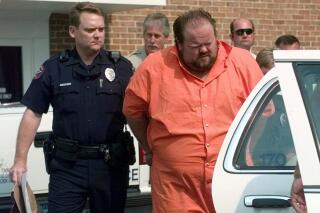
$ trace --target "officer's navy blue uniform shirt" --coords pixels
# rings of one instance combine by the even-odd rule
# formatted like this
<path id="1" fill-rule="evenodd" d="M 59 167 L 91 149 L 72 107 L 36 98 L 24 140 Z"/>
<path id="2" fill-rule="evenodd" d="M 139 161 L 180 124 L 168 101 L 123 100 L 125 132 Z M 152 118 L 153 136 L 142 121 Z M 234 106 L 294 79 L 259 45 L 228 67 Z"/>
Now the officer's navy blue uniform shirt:
<path id="1" fill-rule="evenodd" d="M 110 52 L 103 50 L 102 49 L 91 65 L 87 66 L 81 60 L 75 49 L 64 56 L 59 56 L 53 57 L 46 61 L 41 67 L 21 101 L 25 106 L 38 113 L 47 113 L 50 103 L 53 108 L 53 132 L 55 136 L 79 141 L 79 144 L 88 145 L 111 143 L 119 132 L 123 130 L 124 118 L 122 112 L 122 102 L 125 89 L 132 74 L 132 64 L 122 56 L 116 63 L 110 56 Z M 114 80 L 106 77 L 114 72 L 106 71 L 107 67 L 114 70 L 115 76 Z"/>

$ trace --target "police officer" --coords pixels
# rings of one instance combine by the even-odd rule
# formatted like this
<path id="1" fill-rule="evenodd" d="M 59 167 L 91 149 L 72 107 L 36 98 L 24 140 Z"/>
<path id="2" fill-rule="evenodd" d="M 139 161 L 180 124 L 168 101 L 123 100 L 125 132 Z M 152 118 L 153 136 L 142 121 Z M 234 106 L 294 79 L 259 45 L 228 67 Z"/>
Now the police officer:
<path id="1" fill-rule="evenodd" d="M 21 102 L 27 107 L 20 124 L 14 161 L 10 171 L 12 181 L 20 183 L 22 174 L 26 171 L 27 154 L 40 123 L 42 114 L 47 113 L 50 103 L 53 108 L 53 138 L 54 156 L 50 163 L 50 175 L 48 205 L 49 212 L 81 212 L 85 206 L 88 196 L 91 212 L 124 212 L 128 179 L 128 164 L 121 164 L 121 166 L 112 166 L 108 163 L 109 157 L 109 146 L 117 142 L 125 121 L 122 112 L 123 93 L 132 73 L 132 65 L 128 60 L 116 53 L 103 50 L 105 35 L 105 25 L 103 11 L 90 2 L 76 4 L 71 10 L 69 16 L 69 34 L 75 41 L 75 48 L 70 51 L 66 51 L 58 56 L 48 59 L 39 69 Z"/>

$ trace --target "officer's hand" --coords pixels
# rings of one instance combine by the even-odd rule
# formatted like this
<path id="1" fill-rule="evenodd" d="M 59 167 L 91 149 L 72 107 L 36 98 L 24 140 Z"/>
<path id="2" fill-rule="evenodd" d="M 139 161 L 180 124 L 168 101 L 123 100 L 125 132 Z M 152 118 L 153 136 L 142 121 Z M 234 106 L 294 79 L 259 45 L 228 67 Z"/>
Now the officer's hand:
<path id="1" fill-rule="evenodd" d="M 295 178 L 292 185 L 291 194 L 291 200 L 293 208 L 295 209 L 297 213 L 307 213 L 307 209 L 306 205 L 305 198 L 303 190 L 303 186 L 302 179 L 300 178 Z"/>
<path id="2" fill-rule="evenodd" d="M 10 173 L 10 177 L 12 182 L 16 184 L 17 182 L 20 186 L 21 183 L 22 175 L 27 171 L 26 164 L 25 162 L 15 162 L 13 166 L 11 167 L 9 171 Z"/>

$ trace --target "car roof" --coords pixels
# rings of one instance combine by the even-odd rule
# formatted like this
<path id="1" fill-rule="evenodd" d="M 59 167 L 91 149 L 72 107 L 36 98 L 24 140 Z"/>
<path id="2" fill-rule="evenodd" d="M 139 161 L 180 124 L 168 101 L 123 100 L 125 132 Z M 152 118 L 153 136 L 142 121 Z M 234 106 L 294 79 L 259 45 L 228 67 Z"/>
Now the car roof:
<path id="1" fill-rule="evenodd" d="M 319 61 L 320 59 L 320 50 L 274 50 L 273 53 L 275 62 L 279 62 L 298 61 Z"/>

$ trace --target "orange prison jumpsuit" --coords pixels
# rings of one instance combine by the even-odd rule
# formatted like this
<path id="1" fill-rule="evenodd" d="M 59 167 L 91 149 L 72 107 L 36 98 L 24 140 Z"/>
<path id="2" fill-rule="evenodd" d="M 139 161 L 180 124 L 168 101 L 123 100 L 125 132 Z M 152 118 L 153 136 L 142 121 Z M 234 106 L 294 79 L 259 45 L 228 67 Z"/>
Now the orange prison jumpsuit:
<path id="1" fill-rule="evenodd" d="M 184 68 L 179 60 L 176 47 L 170 47 L 152 54 L 148 56 L 136 71 L 130 81 L 126 91 L 123 110 L 126 117 L 137 118 L 142 117 L 146 112 L 150 119 L 147 131 L 148 142 L 153 154 L 151 171 L 153 212 L 159 213 L 208 212 L 214 212 L 214 208 L 211 193 L 211 184 L 213 172 L 219 150 L 229 127 L 240 107 L 252 89 L 262 77 L 262 72 L 248 51 L 230 46 L 220 40 L 217 59 L 206 79 L 201 80 L 193 75 Z"/>

